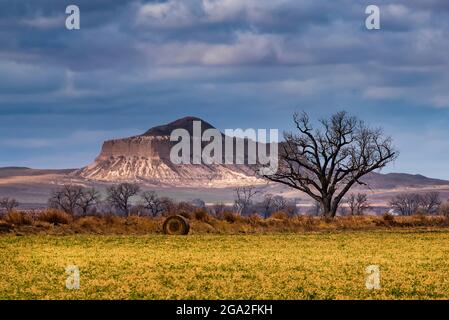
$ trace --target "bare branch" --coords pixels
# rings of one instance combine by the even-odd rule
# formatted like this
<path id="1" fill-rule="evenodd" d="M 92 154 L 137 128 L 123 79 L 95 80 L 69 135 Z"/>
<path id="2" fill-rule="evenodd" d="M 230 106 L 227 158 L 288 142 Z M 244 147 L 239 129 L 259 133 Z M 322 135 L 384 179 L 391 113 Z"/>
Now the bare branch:
<path id="1" fill-rule="evenodd" d="M 364 184 L 361 178 L 371 172 L 381 169 L 396 158 L 398 153 L 393 146 L 391 138 L 384 136 L 382 130 L 368 127 L 365 123 L 354 117 L 349 116 L 346 112 L 339 112 L 326 119 L 319 120 L 321 127 L 317 129 L 313 128 L 306 113 L 299 114 L 295 112 L 293 119 L 299 134 L 285 133 L 284 137 L 285 141 L 280 144 L 279 168 L 277 173 L 265 177 L 272 181 L 282 183 L 305 193 L 321 204 L 323 214 L 331 217 L 335 216 L 337 209 L 346 193 L 356 184 Z"/>

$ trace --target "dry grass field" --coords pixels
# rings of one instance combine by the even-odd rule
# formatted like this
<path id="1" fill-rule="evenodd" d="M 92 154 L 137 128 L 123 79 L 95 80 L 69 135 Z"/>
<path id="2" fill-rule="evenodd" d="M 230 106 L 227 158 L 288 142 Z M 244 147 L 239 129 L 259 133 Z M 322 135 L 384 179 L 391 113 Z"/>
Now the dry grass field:
<path id="1" fill-rule="evenodd" d="M 392 231 L 377 231 L 315 232 L 303 234 L 260 234 L 238 235 L 197 234 L 186 236 L 142 235 L 75 235 L 65 236 L 31 235 L 23 236 L 5 235 L 0 238 L 0 299 L 449 299 L 449 232 L 442 230 L 427 231 L 400 230 Z M 381 273 L 381 288 L 376 290 L 365 289 L 366 267 L 373 264 L 379 265 Z M 69 265 L 78 265 L 80 272 L 80 289 L 67 290 L 65 268 Z"/>
<path id="2" fill-rule="evenodd" d="M 202 210 L 187 214 L 191 228 L 190 234 L 262 234 L 352 231 L 407 230 L 449 230 L 449 216 L 436 215 L 394 216 L 386 214 L 382 216 L 341 216 L 331 219 L 309 216 L 298 216 L 290 217 L 283 212 L 274 213 L 269 219 L 264 219 L 257 215 L 245 217 L 229 212 L 220 217 L 210 216 Z M 51 209 L 40 212 L 26 212 L 14 211 L 0 218 L 0 234 L 12 234 L 20 236 L 27 235 L 75 235 L 79 234 L 92 235 L 139 235 L 158 234 L 162 233 L 162 227 L 165 217 L 152 218 L 139 216 L 121 217 L 113 215 L 99 216 L 84 216 L 75 218 L 58 210 Z"/>

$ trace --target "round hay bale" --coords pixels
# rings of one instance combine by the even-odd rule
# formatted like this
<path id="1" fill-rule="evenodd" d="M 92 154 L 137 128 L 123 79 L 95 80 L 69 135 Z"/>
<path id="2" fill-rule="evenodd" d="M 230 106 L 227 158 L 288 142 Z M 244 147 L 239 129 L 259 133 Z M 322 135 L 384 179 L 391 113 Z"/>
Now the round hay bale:
<path id="1" fill-rule="evenodd" d="M 189 233 L 190 227 L 188 220 L 184 217 L 180 215 L 174 215 L 169 217 L 164 221 L 163 228 L 163 232 L 168 235 L 186 235 Z"/>

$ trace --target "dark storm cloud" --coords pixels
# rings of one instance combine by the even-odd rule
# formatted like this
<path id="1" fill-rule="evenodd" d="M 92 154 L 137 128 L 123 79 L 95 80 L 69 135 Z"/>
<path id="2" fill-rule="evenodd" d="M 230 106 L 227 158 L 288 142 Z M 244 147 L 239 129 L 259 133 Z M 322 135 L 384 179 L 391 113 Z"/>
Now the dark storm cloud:
<path id="1" fill-rule="evenodd" d="M 408 57 L 405 63 L 414 64 L 431 63 L 448 63 L 441 50 L 434 50 L 437 44 L 430 42 L 444 40 L 448 33 L 435 33 L 433 17 L 442 14 L 425 7 L 415 8 L 406 4 L 388 4 L 382 1 L 383 30 L 380 36 L 369 35 L 363 28 L 364 17 L 364 5 L 360 3 L 354 5 L 349 1 L 265 1 L 206 0 L 202 1 L 167 1 L 155 2 L 133 1 L 78 1 L 82 14 L 82 31 L 69 33 L 64 27 L 64 7 L 70 1 L 37 1 L 20 5 L 7 1 L 2 3 L 4 15 L 1 22 L 3 31 L 0 35 L 3 45 L 1 54 L 18 61 L 59 65 L 75 70 L 103 68 L 108 69 L 138 67 L 142 65 L 249 65 L 260 64 L 289 65 L 353 63 L 376 60 L 383 63 L 387 60 L 397 63 Z M 420 41 L 419 37 L 428 42 L 426 47 L 414 51 L 413 42 Z"/>
<path id="2" fill-rule="evenodd" d="M 373 1 L 327 0 L 207 0 L 136 1 L 48 0 L 23 1 L 3 0 L 0 4 L 0 144 L 9 157 L 0 159 L 0 165 L 11 164 L 36 153 L 41 146 L 48 152 L 48 159 L 60 152 L 73 152 L 75 159 L 82 148 L 78 142 L 70 143 L 73 137 L 83 137 L 83 132 L 106 132 L 112 136 L 119 136 L 126 132 L 137 133 L 157 124 L 188 114 L 205 117 L 220 127 L 248 126 L 289 128 L 291 111 L 300 108 L 318 116 L 343 108 L 385 127 L 398 137 L 401 149 L 407 154 L 413 154 L 413 139 L 441 141 L 449 133 L 446 125 L 436 119 L 447 119 L 449 110 L 449 57 L 449 4 L 444 0 L 374 1 L 381 9 L 381 30 L 369 31 L 364 27 L 365 9 Z M 79 5 L 81 12 L 81 31 L 65 30 L 65 7 L 69 4 Z M 423 150 L 443 162 L 448 160 L 448 150 L 436 142 L 427 144 Z M 98 148 L 98 141 L 106 137 L 102 133 L 96 141 L 86 139 L 86 149 L 91 153 L 78 162 L 80 166 L 90 161 Z M 419 162 L 407 159 L 402 170 L 421 171 Z M 19 122 L 27 127 L 19 134 L 16 128 Z M 421 122 L 421 135 L 412 128 Z M 27 151 L 26 144 L 34 147 L 32 154 Z M 54 139 L 55 129 L 61 137 Z"/>
<path id="3" fill-rule="evenodd" d="M 352 65 L 355 77 L 370 66 L 373 73 L 364 77 L 364 85 L 391 86 L 395 88 L 431 84 L 436 78 L 443 83 L 447 80 L 440 71 L 448 66 L 448 32 L 444 1 L 433 1 L 431 5 L 416 1 L 389 2 L 380 0 L 382 31 L 370 32 L 364 29 L 364 9 L 368 2 L 336 1 L 262 1 L 258 0 L 148 1 L 75 1 L 81 9 L 82 29 L 71 33 L 64 28 L 64 7 L 73 1 L 6 1 L 1 3 L 0 59 L 7 78 L 13 79 L 10 93 L 22 90 L 26 93 L 47 91 L 52 94 L 66 92 L 74 98 L 110 95 L 108 88 L 123 95 L 135 93 L 140 86 L 170 86 L 176 82 L 180 74 L 186 74 L 185 69 L 194 66 L 202 68 L 194 71 L 209 74 L 206 80 L 218 83 L 250 77 L 260 67 L 321 66 L 324 70 L 327 66 Z M 251 67 L 245 71 L 217 72 L 218 67 Z M 193 81 L 187 84 L 201 86 L 205 79 L 195 74 L 189 74 Z M 34 74 L 25 81 L 23 74 L 27 68 Z M 271 82 L 277 80 L 266 75 L 261 81 Z M 432 104 L 423 91 L 422 100 Z M 298 73 L 285 80 L 298 80 Z M 7 91 L 8 87 L 0 83 L 0 90 Z M 444 98 L 439 98 L 438 106 L 444 104 Z M 40 76 L 41 82 L 33 81 L 35 76 Z M 160 89 L 161 94 L 172 91 Z M 72 72 L 71 79 L 67 77 L 68 72 Z M 178 68 L 175 72 L 166 68 Z M 181 75 L 181 82 L 187 79 Z"/>

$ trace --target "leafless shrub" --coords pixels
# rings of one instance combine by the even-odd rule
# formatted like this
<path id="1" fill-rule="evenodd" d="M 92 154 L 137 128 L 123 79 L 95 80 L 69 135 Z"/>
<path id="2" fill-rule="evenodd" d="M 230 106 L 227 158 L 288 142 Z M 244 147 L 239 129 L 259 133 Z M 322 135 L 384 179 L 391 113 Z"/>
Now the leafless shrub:
<path id="1" fill-rule="evenodd" d="M 390 204 L 391 207 L 400 214 L 408 216 L 419 213 L 431 214 L 437 212 L 441 202 L 439 198 L 439 193 L 435 192 L 429 192 L 422 195 L 415 193 L 405 193 L 397 195 L 391 199 Z"/>
<path id="2" fill-rule="evenodd" d="M 0 209 L 3 209 L 0 211 L 6 211 L 4 212 L 9 213 L 19 206 L 19 204 L 17 200 L 13 198 L 3 197 L 5 198 L 0 199 Z"/>
<path id="3" fill-rule="evenodd" d="M 257 190 L 254 186 L 246 186 L 244 187 L 239 187 L 235 189 L 234 188 L 235 194 L 235 198 L 234 205 L 235 211 L 241 215 L 245 215 L 251 213 L 251 208 L 253 201 L 253 197 L 261 191 Z"/>
<path id="4" fill-rule="evenodd" d="M 277 195 L 273 197 L 273 205 L 274 211 L 281 211 L 285 210 L 288 205 L 288 203 L 287 199 L 282 196 L 278 195 Z"/>
<path id="5" fill-rule="evenodd" d="M 62 187 L 52 192 L 52 193 L 48 201 L 48 204 L 50 208 L 61 210 L 71 215 L 75 215 L 77 212 L 84 215 L 88 214 L 89 210 L 93 209 L 100 201 L 100 195 L 98 191 L 93 188 L 88 189 L 81 186 L 71 185 L 63 185 Z"/>
<path id="6" fill-rule="evenodd" d="M 428 214 L 432 214 L 437 212 L 441 204 L 440 195 L 438 192 L 428 192 L 420 196 L 420 205 L 423 211 Z"/>
<path id="7" fill-rule="evenodd" d="M 80 186 L 70 185 L 65 185 L 57 190 L 53 191 L 49 200 L 48 201 L 50 208 L 58 209 L 72 215 L 74 214 L 78 206 L 81 197 L 84 189 Z"/>
<path id="8" fill-rule="evenodd" d="M 101 199 L 100 194 L 96 189 L 92 188 L 88 189 L 82 189 L 82 191 L 78 200 L 77 205 L 80 209 L 83 215 L 87 215 L 91 209 L 96 207 L 100 201 Z"/>
<path id="9" fill-rule="evenodd" d="M 392 198 L 390 202 L 390 206 L 401 215 L 409 216 L 414 214 L 418 211 L 420 204 L 420 198 L 418 194 L 410 193 L 406 194 L 406 193 L 402 194 L 399 194 Z"/>
<path id="10" fill-rule="evenodd" d="M 154 217 L 161 215 L 168 210 L 171 201 L 167 198 L 163 198 L 159 197 L 155 191 L 147 191 L 142 194 L 143 204 L 146 209 L 149 210 L 150 215 Z"/>
<path id="11" fill-rule="evenodd" d="M 345 200 L 346 204 L 348 205 L 349 209 L 351 215 L 363 215 L 364 211 L 369 208 L 368 199 L 367 195 L 363 193 L 353 194 L 352 192 Z"/>
<path id="12" fill-rule="evenodd" d="M 131 203 L 130 201 L 132 197 L 136 196 L 139 192 L 140 188 L 137 184 L 129 183 L 122 183 L 116 186 L 112 186 L 107 189 L 107 201 L 114 207 L 125 214 L 127 216 L 129 216 Z"/>

